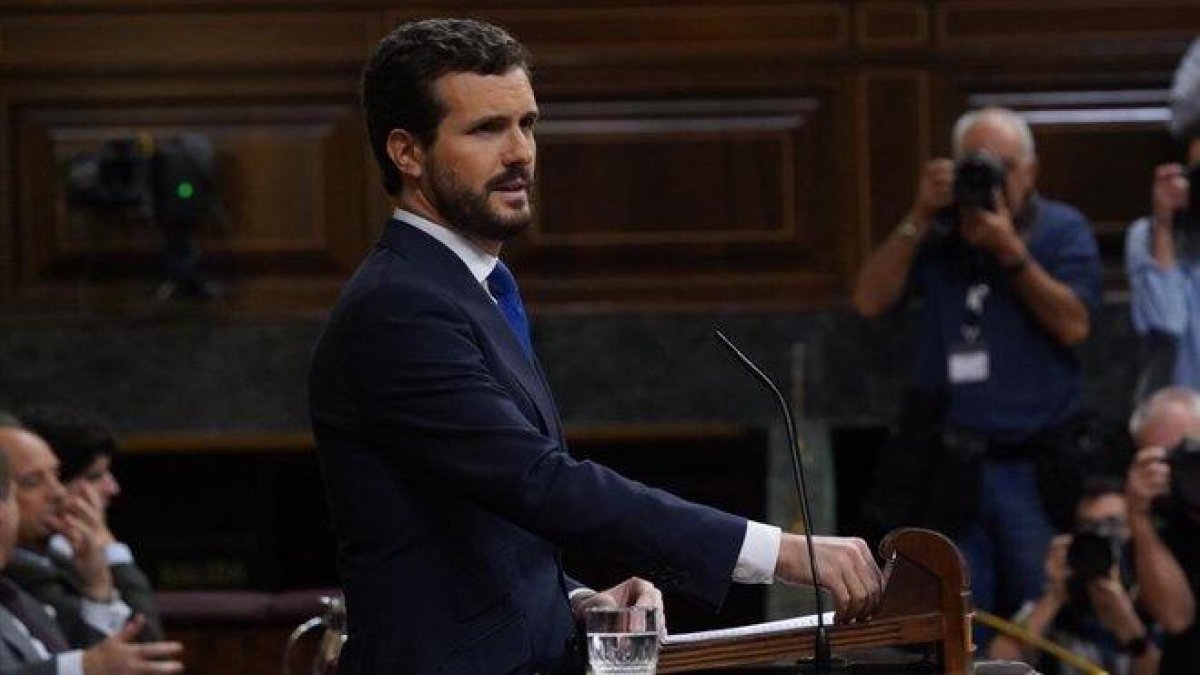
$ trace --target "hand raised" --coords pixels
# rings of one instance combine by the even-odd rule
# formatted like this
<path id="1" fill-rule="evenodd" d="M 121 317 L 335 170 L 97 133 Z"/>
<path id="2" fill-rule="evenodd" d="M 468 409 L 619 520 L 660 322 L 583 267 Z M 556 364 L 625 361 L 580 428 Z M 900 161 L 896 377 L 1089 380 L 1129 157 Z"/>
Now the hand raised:
<path id="1" fill-rule="evenodd" d="M 918 182 L 917 190 L 912 208 L 909 214 L 918 228 L 927 228 L 938 211 L 950 205 L 953 201 L 954 164 L 950 159 L 939 158 L 927 162 L 922 169 Z"/>
<path id="2" fill-rule="evenodd" d="M 86 486 L 81 495 L 71 495 L 67 497 L 65 512 L 66 527 L 63 532 L 73 548 L 73 563 L 82 580 L 86 595 L 90 598 L 102 602 L 112 598 L 113 586 L 112 575 L 107 563 L 105 547 L 114 540 L 105 521 L 98 493 L 90 486 Z"/>
<path id="3" fill-rule="evenodd" d="M 1167 452 L 1165 448 L 1152 446 L 1138 450 L 1127 473 L 1126 488 L 1126 496 L 1130 512 L 1134 514 L 1143 514 L 1149 512 L 1153 498 L 1169 493 L 1171 476 L 1170 467 L 1166 460 Z"/>
<path id="4" fill-rule="evenodd" d="M 1024 243 L 1015 228 L 1003 191 L 998 188 L 992 192 L 996 210 L 990 211 L 981 208 L 969 207 L 961 209 L 961 226 L 960 231 L 964 240 L 969 244 L 990 254 L 1002 265 L 1011 265 L 1027 254 Z"/>
<path id="5" fill-rule="evenodd" d="M 1132 600 L 1120 582 L 1116 579 L 1115 575 L 1092 580 L 1087 587 L 1088 596 L 1093 610 L 1098 620 L 1103 625 L 1123 642 L 1144 633 L 1144 626 L 1135 609 Z"/>
<path id="6" fill-rule="evenodd" d="M 1189 185 L 1184 172 L 1184 167 L 1177 163 L 1161 164 L 1155 168 L 1154 180 L 1152 188 L 1152 198 L 1154 225 L 1160 227 L 1173 228 L 1175 211 L 1186 208 L 1189 196 Z"/>
<path id="7" fill-rule="evenodd" d="M 1046 593 L 1063 602 L 1067 600 L 1067 592 L 1066 583 L 1068 574 L 1067 555 L 1072 539 L 1071 534 L 1061 534 L 1054 537 L 1049 544 L 1044 562 L 1044 570 L 1046 586 Z"/>

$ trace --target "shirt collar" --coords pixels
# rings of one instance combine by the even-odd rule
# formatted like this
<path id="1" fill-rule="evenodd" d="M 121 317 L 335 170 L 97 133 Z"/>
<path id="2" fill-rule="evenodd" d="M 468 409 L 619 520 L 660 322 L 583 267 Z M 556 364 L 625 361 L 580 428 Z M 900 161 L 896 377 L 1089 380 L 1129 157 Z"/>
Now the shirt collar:
<path id="1" fill-rule="evenodd" d="M 436 239 L 456 254 L 465 264 L 475 279 L 486 287 L 485 281 L 495 267 L 499 259 L 482 249 L 468 238 L 460 233 L 445 226 L 431 221 L 405 209 L 395 208 L 392 218 L 405 224 L 416 228 Z"/>

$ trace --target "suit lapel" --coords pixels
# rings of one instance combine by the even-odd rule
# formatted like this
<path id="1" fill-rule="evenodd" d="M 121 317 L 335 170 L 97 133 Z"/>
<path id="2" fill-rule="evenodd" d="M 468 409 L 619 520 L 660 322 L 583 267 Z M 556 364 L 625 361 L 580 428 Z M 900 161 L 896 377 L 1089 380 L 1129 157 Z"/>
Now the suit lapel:
<path id="1" fill-rule="evenodd" d="M 505 364 L 516 376 L 516 380 L 535 405 L 545 428 L 552 438 L 560 441 L 561 435 L 557 413 L 548 386 L 542 377 L 535 357 L 529 358 L 511 328 L 495 304 L 480 287 L 478 294 L 481 298 L 470 298 L 466 304 L 467 309 L 483 326 L 488 336 L 494 340 Z"/>
<path id="2" fill-rule="evenodd" d="M 452 251 L 432 237 L 414 227 L 393 219 L 386 226 L 380 240 L 380 245 L 397 252 L 420 267 L 423 272 L 436 279 L 462 301 L 468 314 L 483 327 L 484 335 L 492 342 L 505 366 L 514 374 L 515 379 L 528 398 L 533 402 L 543 428 L 562 446 L 562 433 L 553 399 L 539 366 L 526 353 L 497 306 L 460 258 Z"/>
<path id="3" fill-rule="evenodd" d="M 12 649 L 21 658 L 23 663 L 30 663 L 44 660 L 34 647 L 31 637 L 20 630 L 16 625 L 17 619 L 6 609 L 0 606 L 0 639 Z"/>

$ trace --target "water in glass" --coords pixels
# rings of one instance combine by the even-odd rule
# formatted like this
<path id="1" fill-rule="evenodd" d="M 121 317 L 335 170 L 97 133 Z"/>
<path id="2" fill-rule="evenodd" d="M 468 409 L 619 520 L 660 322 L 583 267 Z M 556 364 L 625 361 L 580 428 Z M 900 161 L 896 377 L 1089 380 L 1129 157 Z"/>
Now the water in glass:
<path id="1" fill-rule="evenodd" d="M 657 662 L 659 643 L 657 612 L 653 609 L 642 607 L 628 607 L 588 610 L 586 617 L 589 661 L 594 675 L 653 675 Z"/>

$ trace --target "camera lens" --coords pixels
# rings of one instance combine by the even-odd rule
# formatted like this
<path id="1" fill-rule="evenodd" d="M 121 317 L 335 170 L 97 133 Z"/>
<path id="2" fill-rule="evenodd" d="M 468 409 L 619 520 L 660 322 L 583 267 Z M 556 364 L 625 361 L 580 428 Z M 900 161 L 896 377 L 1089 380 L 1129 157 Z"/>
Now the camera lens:
<path id="1" fill-rule="evenodd" d="M 976 152 L 968 154 L 958 161 L 955 168 L 954 187 L 955 201 L 961 206 L 976 207 L 991 211 L 995 211 L 994 190 L 1004 184 L 1006 172 L 1003 164 L 990 154 L 983 152 Z"/>

